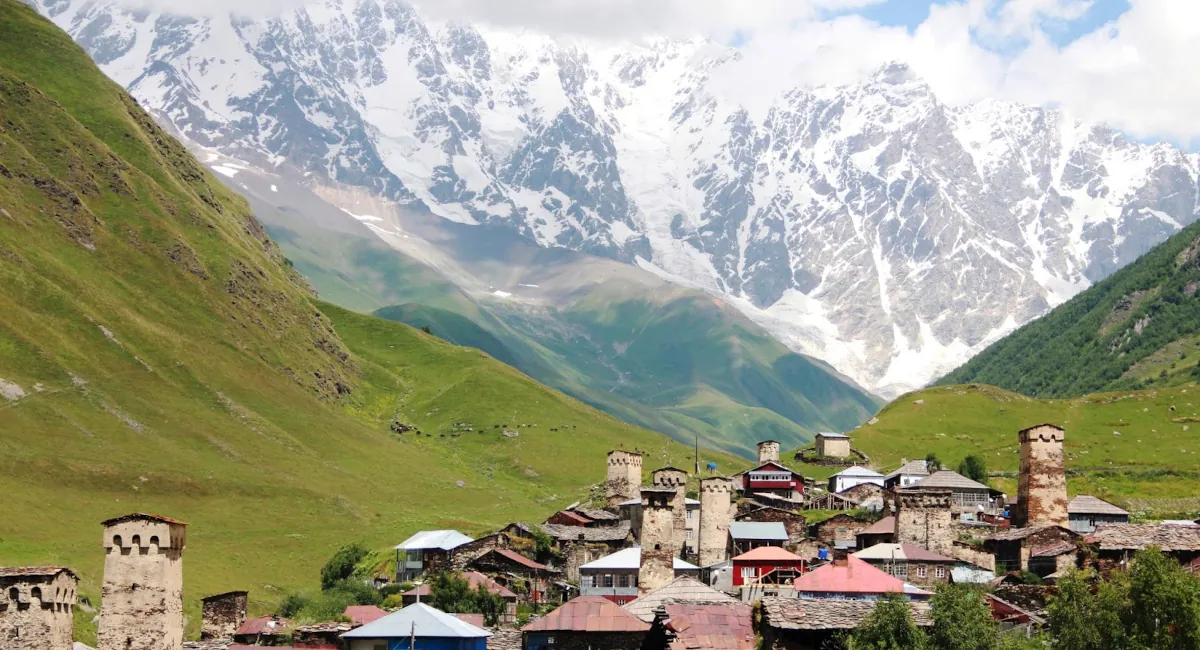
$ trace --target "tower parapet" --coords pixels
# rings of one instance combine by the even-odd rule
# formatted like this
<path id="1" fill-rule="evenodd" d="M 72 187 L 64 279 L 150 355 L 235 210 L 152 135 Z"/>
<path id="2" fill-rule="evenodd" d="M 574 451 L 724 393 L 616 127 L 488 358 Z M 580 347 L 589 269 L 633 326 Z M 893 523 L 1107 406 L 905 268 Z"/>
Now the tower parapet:
<path id="1" fill-rule="evenodd" d="M 184 625 L 182 599 L 182 554 L 185 547 L 186 524 L 160 515 L 133 514 L 104 521 L 103 545 L 106 551 L 101 613 L 98 629 L 99 650 L 181 650 Z"/>
<path id="2" fill-rule="evenodd" d="M 734 513 L 732 501 L 734 483 L 726 477 L 712 477 L 700 479 L 700 521 L 698 562 L 701 567 L 708 567 L 722 562 L 728 559 L 728 529 Z"/>
<path id="3" fill-rule="evenodd" d="M 642 457 L 640 453 L 621 450 L 611 450 L 607 456 L 607 470 L 605 487 L 606 505 L 610 507 L 615 507 L 622 503 L 640 498 L 640 492 L 642 481 Z"/>

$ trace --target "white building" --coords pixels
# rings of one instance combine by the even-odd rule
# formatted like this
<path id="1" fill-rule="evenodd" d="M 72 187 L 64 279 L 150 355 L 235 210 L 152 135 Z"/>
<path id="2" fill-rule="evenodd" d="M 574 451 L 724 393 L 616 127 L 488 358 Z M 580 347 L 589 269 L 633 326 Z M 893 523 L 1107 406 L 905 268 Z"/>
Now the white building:
<path id="1" fill-rule="evenodd" d="M 397 554 L 397 582 L 404 582 L 417 579 L 428 571 L 436 571 L 444 567 L 452 550 L 474 540 L 470 537 L 456 530 L 435 530 L 431 531 L 420 531 L 395 547 Z M 404 558 L 399 557 L 403 550 Z"/>
<path id="2" fill-rule="evenodd" d="M 833 475 L 829 479 L 829 491 L 836 493 L 866 483 L 871 483 L 883 487 L 885 478 L 883 474 L 860 466 L 854 466 Z"/>

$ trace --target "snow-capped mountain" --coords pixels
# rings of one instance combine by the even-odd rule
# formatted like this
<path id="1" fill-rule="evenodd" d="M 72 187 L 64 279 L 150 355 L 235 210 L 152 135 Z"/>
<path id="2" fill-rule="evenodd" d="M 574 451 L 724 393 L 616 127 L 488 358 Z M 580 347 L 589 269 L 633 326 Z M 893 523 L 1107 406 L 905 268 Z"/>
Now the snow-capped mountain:
<path id="1" fill-rule="evenodd" d="M 1197 217 L 1200 159 L 1169 146 L 1136 144 L 1105 126 L 1081 123 L 1059 112 L 995 101 L 949 107 L 904 65 L 888 65 L 857 85 L 792 89 L 765 106 L 745 106 L 727 81 L 741 63 L 737 50 L 697 40 L 614 45 L 562 41 L 543 35 L 433 22 L 397 0 L 323 0 L 275 19 L 192 18 L 114 8 L 104 0 L 30 0 L 77 39 L 106 71 L 159 117 L 199 144 L 265 167 L 311 174 L 313 180 L 358 186 L 459 222 L 504 224 L 538 242 L 614 257 L 725 297 L 796 350 L 824 359 L 869 389 L 888 397 L 936 378 L 994 340 L 1119 268 Z"/>

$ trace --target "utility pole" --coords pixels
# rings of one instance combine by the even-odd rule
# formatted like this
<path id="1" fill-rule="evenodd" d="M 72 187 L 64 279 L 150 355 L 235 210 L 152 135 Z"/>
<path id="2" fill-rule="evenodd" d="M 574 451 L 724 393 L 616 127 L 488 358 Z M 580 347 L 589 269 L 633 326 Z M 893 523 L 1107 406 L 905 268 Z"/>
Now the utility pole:
<path id="1" fill-rule="evenodd" d="M 700 475 L 699 452 L 698 433 L 695 438 L 695 454 L 694 475 Z"/>

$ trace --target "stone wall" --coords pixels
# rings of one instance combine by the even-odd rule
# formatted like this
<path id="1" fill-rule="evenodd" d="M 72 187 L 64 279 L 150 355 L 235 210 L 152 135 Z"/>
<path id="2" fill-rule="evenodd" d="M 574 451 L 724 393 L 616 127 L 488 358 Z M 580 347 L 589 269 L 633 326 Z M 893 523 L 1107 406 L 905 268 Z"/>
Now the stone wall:
<path id="1" fill-rule="evenodd" d="M 946 563 L 921 562 L 917 561 L 907 561 L 907 582 L 922 586 L 935 586 L 949 583 L 951 578 L 950 574 L 952 566 Z M 938 574 L 940 568 L 941 575 Z"/>
<path id="2" fill-rule="evenodd" d="M 734 507 L 732 502 L 733 482 L 725 477 L 711 477 L 700 480 L 700 524 L 698 554 L 698 563 L 700 567 L 708 567 L 728 559 L 727 546 L 729 525 L 733 515 Z"/>
<path id="3" fill-rule="evenodd" d="M 818 436 L 816 442 L 816 453 L 820 456 L 839 458 L 849 457 L 851 455 L 850 442 L 849 438 L 826 438 L 822 436 Z"/>
<path id="4" fill-rule="evenodd" d="M 671 500 L 673 519 L 672 535 L 669 541 L 673 555 L 679 558 L 682 554 L 686 539 L 687 524 L 686 515 L 686 491 L 688 476 L 686 472 L 673 468 L 662 468 L 652 472 L 653 488 L 675 491 Z"/>
<path id="5" fill-rule="evenodd" d="M 959 541 L 955 541 L 951 546 L 948 556 L 961 561 L 966 562 L 991 571 L 995 571 L 995 557 L 990 553 L 980 548 L 964 542 Z"/>
<path id="6" fill-rule="evenodd" d="M 955 539 L 951 506 L 952 497 L 949 490 L 903 490 L 896 493 L 896 543 L 911 543 L 945 556 L 951 556 L 951 548 Z"/>
<path id="7" fill-rule="evenodd" d="M 247 617 L 248 594 L 244 591 L 236 591 L 207 597 L 202 600 L 202 616 L 201 639 L 232 639 L 235 631 Z"/>
<path id="8" fill-rule="evenodd" d="M 76 602 L 77 578 L 68 569 L 49 569 L 43 572 L 36 569 L 0 569 L 0 647 L 4 650 L 71 650 L 73 642 L 73 610 Z"/>
<path id="9" fill-rule="evenodd" d="M 771 507 L 766 507 L 746 512 L 735 517 L 735 521 L 746 522 L 776 522 L 783 523 L 789 537 L 788 544 L 795 544 L 807 538 L 807 524 L 804 515 L 779 508 Z"/>
<path id="10" fill-rule="evenodd" d="M 669 583 L 674 577 L 674 558 L 678 555 L 671 542 L 674 532 L 674 515 L 671 500 L 672 492 L 651 489 L 643 491 L 641 538 L 641 564 L 639 569 L 638 582 L 639 594 L 643 594 Z"/>
<path id="11" fill-rule="evenodd" d="M 812 527 L 812 536 L 822 544 L 829 547 L 833 547 L 837 541 L 848 541 L 857 544 L 857 534 L 870 526 L 874 522 L 865 518 L 859 518 L 846 514 L 841 514 L 833 517 Z"/>
<path id="12" fill-rule="evenodd" d="M 780 463 L 780 443 L 775 441 L 764 441 L 758 443 L 758 464 L 761 465 L 768 462 Z"/>
<path id="13" fill-rule="evenodd" d="M 184 624 L 182 601 L 182 554 L 185 547 L 185 525 L 171 520 L 143 515 L 133 515 L 105 522 L 103 545 L 106 551 L 101 612 L 98 629 L 99 650 L 181 650 Z"/>
<path id="14" fill-rule="evenodd" d="M 639 453 L 620 450 L 613 450 L 607 454 L 607 473 L 605 486 L 606 506 L 615 507 L 623 502 L 639 498 L 642 480 L 642 457 Z"/>
<path id="15" fill-rule="evenodd" d="M 509 549 L 511 545 L 509 536 L 503 533 L 494 533 L 457 547 L 451 552 L 446 565 L 450 570 L 461 571 L 471 562 L 492 550 L 499 549 Z"/>
<path id="16" fill-rule="evenodd" d="M 1012 513 L 1013 525 L 1019 527 L 1054 525 L 1066 527 L 1069 523 L 1063 446 L 1065 438 L 1065 430 L 1052 425 L 1040 425 L 1019 432 L 1020 452 L 1020 462 L 1018 488 L 1018 502 Z"/>

